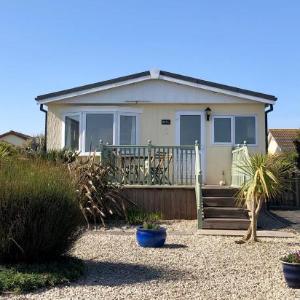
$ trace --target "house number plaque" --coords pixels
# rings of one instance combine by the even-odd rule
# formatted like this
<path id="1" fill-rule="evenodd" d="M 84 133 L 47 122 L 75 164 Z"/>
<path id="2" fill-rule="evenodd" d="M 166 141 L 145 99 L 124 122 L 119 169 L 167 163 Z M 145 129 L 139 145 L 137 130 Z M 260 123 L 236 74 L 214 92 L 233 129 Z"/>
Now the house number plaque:
<path id="1" fill-rule="evenodd" d="M 171 124 L 171 120 L 169 119 L 162 119 L 161 121 L 161 125 L 170 125 Z"/>

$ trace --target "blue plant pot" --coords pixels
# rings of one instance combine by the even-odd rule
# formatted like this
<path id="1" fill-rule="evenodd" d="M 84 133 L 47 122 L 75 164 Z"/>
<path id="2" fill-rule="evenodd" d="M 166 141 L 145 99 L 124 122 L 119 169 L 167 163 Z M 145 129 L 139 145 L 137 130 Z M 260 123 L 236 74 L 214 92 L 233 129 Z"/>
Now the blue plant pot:
<path id="1" fill-rule="evenodd" d="M 291 263 L 283 262 L 282 260 L 283 271 L 286 282 L 289 288 L 300 288 L 300 264 Z"/>
<path id="2" fill-rule="evenodd" d="M 161 227 L 157 230 L 143 229 L 143 227 L 141 226 L 137 228 L 136 235 L 137 240 L 138 244 L 142 247 L 152 247 L 156 248 L 157 247 L 161 247 L 164 245 L 166 238 L 166 228 Z"/>

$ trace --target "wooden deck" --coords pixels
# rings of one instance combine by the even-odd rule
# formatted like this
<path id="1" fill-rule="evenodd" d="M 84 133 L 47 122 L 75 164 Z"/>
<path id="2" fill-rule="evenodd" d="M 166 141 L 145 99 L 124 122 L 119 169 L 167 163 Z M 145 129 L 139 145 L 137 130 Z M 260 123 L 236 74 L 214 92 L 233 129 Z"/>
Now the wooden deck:
<path id="1" fill-rule="evenodd" d="M 148 212 L 159 212 L 162 214 L 162 218 L 166 220 L 175 219 L 197 219 L 196 202 L 195 194 L 195 190 L 194 186 L 128 186 L 124 188 L 127 197 L 132 201 L 142 210 Z"/>

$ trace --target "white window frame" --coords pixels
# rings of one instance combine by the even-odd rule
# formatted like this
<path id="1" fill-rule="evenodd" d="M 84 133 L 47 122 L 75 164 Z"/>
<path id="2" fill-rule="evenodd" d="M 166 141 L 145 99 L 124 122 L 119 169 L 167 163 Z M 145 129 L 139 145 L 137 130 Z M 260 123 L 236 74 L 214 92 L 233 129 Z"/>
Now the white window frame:
<path id="1" fill-rule="evenodd" d="M 79 116 L 79 147 L 78 151 L 80 152 L 80 151 L 82 144 L 82 113 L 80 112 L 71 112 L 69 113 L 65 113 L 63 116 L 62 128 L 61 143 L 62 147 L 60 148 L 64 149 L 65 147 L 65 131 L 66 117 Z"/>
<path id="2" fill-rule="evenodd" d="M 83 138 L 82 149 L 83 154 L 89 154 L 90 152 L 85 149 L 86 133 L 86 119 L 88 114 L 108 114 L 113 115 L 113 145 L 117 144 L 116 143 L 117 123 L 116 125 L 117 121 L 116 113 L 113 111 L 90 111 L 86 112 L 83 112 Z M 98 153 L 100 152 L 95 152 Z"/>
<path id="3" fill-rule="evenodd" d="M 212 118 L 212 128 L 211 133 L 212 131 L 211 140 L 213 145 L 228 146 L 236 146 L 241 144 L 235 144 L 235 118 L 238 117 L 254 117 L 255 121 L 255 144 L 251 144 L 247 143 L 247 146 L 254 147 L 258 146 L 258 132 L 257 119 L 257 115 L 253 114 L 249 115 L 245 114 L 239 115 L 227 115 L 221 114 L 223 115 L 213 115 Z M 214 119 L 217 118 L 231 118 L 231 143 L 225 143 L 215 142 L 214 137 Z"/>
<path id="4" fill-rule="evenodd" d="M 254 117 L 255 123 L 254 122 L 255 126 L 255 142 L 256 143 L 252 144 L 247 143 L 247 146 L 254 146 L 252 147 L 258 146 L 258 132 L 257 119 L 257 115 L 253 115 L 253 114 L 251 115 L 236 115 L 233 117 Z M 235 146 L 239 145 L 241 144 L 236 144 L 235 141 L 235 119 L 234 122 L 234 138 L 233 142 Z"/>
<path id="5" fill-rule="evenodd" d="M 136 116 L 136 144 L 138 145 L 140 141 L 140 115 L 142 111 L 135 109 L 109 108 L 105 108 L 101 109 L 97 108 L 82 108 L 78 107 L 70 112 L 69 111 L 62 113 L 62 131 L 61 148 L 63 149 L 65 146 L 65 121 L 66 117 L 70 116 L 79 115 L 80 124 L 79 125 L 79 149 L 80 155 L 85 156 L 90 154 L 90 152 L 87 152 L 85 148 L 86 119 L 87 114 L 113 114 L 113 145 L 118 145 L 120 140 L 120 115 Z M 99 155 L 99 151 L 95 153 Z"/>
<path id="6" fill-rule="evenodd" d="M 234 124 L 234 118 L 233 116 L 219 115 L 214 115 L 212 118 L 212 143 L 215 145 L 232 145 L 233 143 L 233 139 L 234 133 L 233 129 L 234 127 L 233 122 Z M 214 125 L 215 119 L 220 119 L 223 118 L 230 119 L 231 121 L 231 125 L 230 142 L 216 142 L 215 139 L 215 123 Z"/>
<path id="7" fill-rule="evenodd" d="M 135 141 L 136 139 L 136 144 L 139 145 L 140 141 L 139 139 L 140 135 L 140 125 L 139 127 L 140 121 L 140 114 L 132 112 L 125 112 L 119 111 L 117 114 L 118 120 L 117 125 L 118 123 L 118 129 L 117 127 L 118 135 L 117 134 L 118 139 L 117 142 L 119 146 L 120 144 L 121 126 L 120 127 L 121 121 L 120 122 L 121 116 L 132 116 L 136 118 L 136 134 Z"/>

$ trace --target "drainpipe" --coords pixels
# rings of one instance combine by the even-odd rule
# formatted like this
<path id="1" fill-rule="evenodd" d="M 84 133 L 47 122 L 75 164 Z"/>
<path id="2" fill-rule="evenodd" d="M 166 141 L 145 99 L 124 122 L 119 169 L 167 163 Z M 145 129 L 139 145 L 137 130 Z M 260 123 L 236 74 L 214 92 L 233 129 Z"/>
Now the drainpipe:
<path id="1" fill-rule="evenodd" d="M 46 109 L 45 111 L 43 104 L 40 104 L 40 111 L 44 112 L 45 114 L 45 120 L 44 131 L 45 141 L 44 150 L 46 153 L 47 149 L 47 125 L 48 113 Z"/>
<path id="2" fill-rule="evenodd" d="M 272 112 L 273 110 L 273 104 L 269 104 L 269 108 L 266 110 L 265 111 L 265 140 L 266 154 L 268 151 L 268 113 Z"/>

